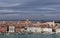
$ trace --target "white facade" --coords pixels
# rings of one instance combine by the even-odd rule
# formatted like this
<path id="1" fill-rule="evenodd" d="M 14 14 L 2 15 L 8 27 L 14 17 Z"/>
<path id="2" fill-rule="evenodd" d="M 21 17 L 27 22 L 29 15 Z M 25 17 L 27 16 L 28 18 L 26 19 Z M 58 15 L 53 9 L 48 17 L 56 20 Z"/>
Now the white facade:
<path id="1" fill-rule="evenodd" d="M 42 31 L 45 32 L 52 32 L 52 28 L 42 28 Z"/>
<path id="2" fill-rule="evenodd" d="M 25 31 L 23 27 L 21 30 L 21 32 Z"/>
<path id="3" fill-rule="evenodd" d="M 56 29 L 56 33 L 60 33 L 60 29 Z"/>
<path id="4" fill-rule="evenodd" d="M 15 27 L 13 26 L 9 26 L 9 32 L 15 32 Z"/>
<path id="5" fill-rule="evenodd" d="M 45 22 L 51 26 L 55 26 L 55 22 L 54 21 L 52 22 Z"/>
<path id="6" fill-rule="evenodd" d="M 29 32 L 41 32 L 41 28 L 39 27 L 28 27 L 27 30 Z"/>

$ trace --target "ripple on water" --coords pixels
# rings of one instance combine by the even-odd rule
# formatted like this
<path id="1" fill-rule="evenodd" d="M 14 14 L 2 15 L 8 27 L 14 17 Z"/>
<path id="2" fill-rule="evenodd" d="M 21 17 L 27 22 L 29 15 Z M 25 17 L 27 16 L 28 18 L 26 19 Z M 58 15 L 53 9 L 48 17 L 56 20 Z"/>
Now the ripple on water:
<path id="1" fill-rule="evenodd" d="M 60 38 L 60 35 L 54 35 L 56 34 L 51 35 L 39 34 L 41 35 L 37 34 L 29 34 L 31 35 L 25 34 L 27 35 L 0 35 L 0 38 Z"/>

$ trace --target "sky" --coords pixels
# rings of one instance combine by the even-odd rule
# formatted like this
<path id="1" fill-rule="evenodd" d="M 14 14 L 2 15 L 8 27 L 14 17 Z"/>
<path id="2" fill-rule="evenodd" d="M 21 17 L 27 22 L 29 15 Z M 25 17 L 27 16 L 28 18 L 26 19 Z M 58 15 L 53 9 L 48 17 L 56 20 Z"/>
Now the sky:
<path id="1" fill-rule="evenodd" d="M 60 20 L 60 0 L 0 0 L 0 20 L 18 20 L 27 19 L 40 20 Z"/>

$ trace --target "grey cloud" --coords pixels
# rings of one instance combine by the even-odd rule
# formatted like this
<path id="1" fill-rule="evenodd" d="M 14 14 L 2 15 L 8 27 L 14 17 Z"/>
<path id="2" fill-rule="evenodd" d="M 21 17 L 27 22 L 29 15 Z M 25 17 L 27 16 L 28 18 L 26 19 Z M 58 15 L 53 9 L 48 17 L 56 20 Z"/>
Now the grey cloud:
<path id="1" fill-rule="evenodd" d="M 2 19 L 26 19 L 26 18 L 29 18 L 29 19 L 39 19 L 40 20 L 40 19 L 43 19 L 43 20 L 48 20 L 48 19 L 50 20 L 51 19 L 53 20 L 54 19 L 54 20 L 59 20 L 60 19 L 60 17 L 59 17 L 60 15 L 58 15 L 58 14 L 60 14 L 60 0 L 0 0 L 0 2 L 4 3 L 2 5 L 0 5 L 0 14 L 1 15 L 0 18 L 2 18 Z M 6 4 L 4 4 L 5 2 Z M 18 3 L 17 5 L 16 3 Z M 58 17 L 59 19 L 57 19 Z M 57 14 L 57 15 L 56 15 Z"/>
<path id="2" fill-rule="evenodd" d="M 22 5 L 18 3 L 14 3 L 16 4 L 0 4 L 0 7 L 12 7 Z"/>

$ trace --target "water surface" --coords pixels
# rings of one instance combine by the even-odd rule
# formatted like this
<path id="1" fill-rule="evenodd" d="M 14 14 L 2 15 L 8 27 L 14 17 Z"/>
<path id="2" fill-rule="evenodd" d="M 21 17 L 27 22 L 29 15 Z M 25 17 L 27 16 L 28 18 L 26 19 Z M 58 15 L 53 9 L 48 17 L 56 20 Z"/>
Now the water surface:
<path id="1" fill-rule="evenodd" d="M 41 35 L 36 34 L 32 34 L 30 35 L 0 35 L 0 38 L 60 38 L 60 35 L 48 35 L 44 34 L 46 35 L 41 34 Z"/>

